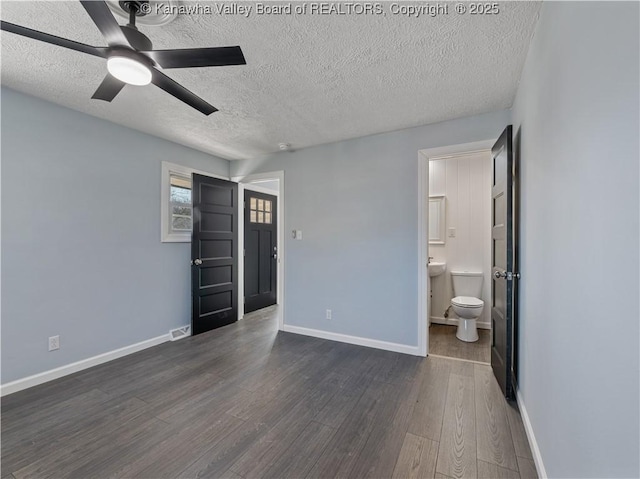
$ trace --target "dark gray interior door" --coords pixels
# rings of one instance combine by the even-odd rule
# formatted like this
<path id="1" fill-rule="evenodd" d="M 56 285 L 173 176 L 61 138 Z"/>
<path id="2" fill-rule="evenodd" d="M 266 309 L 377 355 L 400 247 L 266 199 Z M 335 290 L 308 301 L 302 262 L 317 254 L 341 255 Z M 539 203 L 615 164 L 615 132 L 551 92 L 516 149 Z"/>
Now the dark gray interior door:
<path id="1" fill-rule="evenodd" d="M 238 238 L 237 223 L 238 201 L 238 185 L 232 182 L 213 178 L 193 173 L 192 187 L 193 211 L 192 255 L 192 334 L 198 334 L 237 321 L 238 297 Z"/>
<path id="2" fill-rule="evenodd" d="M 277 300 L 277 255 L 278 251 L 277 240 L 277 196 L 245 190 L 244 225 L 244 291 L 245 299 L 244 312 L 248 313 L 275 304 Z"/>
<path id="3" fill-rule="evenodd" d="M 512 140 L 512 127 L 508 126 L 492 148 L 493 163 L 492 188 L 492 297 L 491 306 L 492 330 L 491 363 L 494 374 L 505 396 L 513 399 L 512 357 L 514 341 L 513 328 L 513 321 L 515 304 L 514 283 L 520 275 L 514 271 L 514 221 L 513 170 L 514 166 Z"/>

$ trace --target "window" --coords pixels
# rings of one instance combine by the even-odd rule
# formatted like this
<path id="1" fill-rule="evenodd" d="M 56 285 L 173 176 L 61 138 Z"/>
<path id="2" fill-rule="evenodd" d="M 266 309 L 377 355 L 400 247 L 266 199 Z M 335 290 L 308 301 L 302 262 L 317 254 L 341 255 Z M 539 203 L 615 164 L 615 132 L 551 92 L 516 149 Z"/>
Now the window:
<path id="1" fill-rule="evenodd" d="M 259 223 L 272 224 L 272 201 L 270 200 L 263 199 L 252 197 L 250 199 L 250 223 Z"/>
<path id="2" fill-rule="evenodd" d="M 191 232 L 192 226 L 191 178 L 189 178 L 175 174 L 170 174 L 170 196 L 169 200 L 170 212 L 170 233 L 178 233 Z"/>
<path id="3" fill-rule="evenodd" d="M 191 178 L 194 171 L 186 167 L 162 161 L 161 208 L 161 242 L 190 242 L 192 227 L 192 182 Z"/>
<path id="4" fill-rule="evenodd" d="M 191 242 L 192 230 L 192 174 L 195 173 L 211 177 L 228 180 L 228 178 L 214 174 L 163 161 L 162 165 L 161 184 L 161 242 Z"/>

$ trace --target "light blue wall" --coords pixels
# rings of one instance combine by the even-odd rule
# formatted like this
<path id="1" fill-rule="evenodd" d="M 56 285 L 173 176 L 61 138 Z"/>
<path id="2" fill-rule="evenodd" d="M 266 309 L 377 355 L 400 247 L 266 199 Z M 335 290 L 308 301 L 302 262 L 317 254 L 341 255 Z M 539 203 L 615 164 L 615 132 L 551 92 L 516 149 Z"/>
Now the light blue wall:
<path id="1" fill-rule="evenodd" d="M 639 113 L 639 3 L 545 2 L 523 74 L 513 112 L 514 130 L 519 131 L 522 163 L 522 278 L 521 283 L 520 388 L 549 477 L 639 477 L 639 321 Z"/>
<path id="2" fill-rule="evenodd" d="M 190 149 L 3 88 L 1 101 L 2 213 L 2 384 L 167 333 L 170 329 L 190 323 L 189 243 L 160 243 L 160 205 L 161 161 L 168 161 L 227 176 L 228 162 Z M 48 352 L 48 336 L 60 335 L 60 351 Z"/>
<path id="3" fill-rule="evenodd" d="M 286 324 L 412 346 L 418 345 L 417 315 L 418 215 L 418 151 L 422 149 L 497 138 L 509 120 L 509 112 L 504 111 L 304 149 L 299 151 L 280 153 L 266 160 L 231 162 L 232 176 L 280 170 L 285 170 Z M 303 230 L 303 241 L 292 240 L 290 232 L 293 228 Z M 332 309 L 332 320 L 326 320 L 325 309 Z"/>

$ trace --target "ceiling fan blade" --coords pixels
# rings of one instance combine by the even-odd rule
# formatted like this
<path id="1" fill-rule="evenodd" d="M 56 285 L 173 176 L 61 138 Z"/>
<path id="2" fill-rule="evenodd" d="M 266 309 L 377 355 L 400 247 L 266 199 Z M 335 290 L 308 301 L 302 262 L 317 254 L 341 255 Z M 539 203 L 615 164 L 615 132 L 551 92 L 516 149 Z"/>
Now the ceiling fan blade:
<path id="1" fill-rule="evenodd" d="M 217 109 L 188 90 L 158 70 L 154 68 L 152 70 L 152 83 L 183 102 L 196 109 L 205 115 L 209 115 L 214 112 L 218 111 Z"/>
<path id="2" fill-rule="evenodd" d="M 246 64 L 244 56 L 239 46 L 229 46 L 225 47 L 202 48 L 186 49 L 158 50 L 140 52 L 147 55 L 165 69 L 174 68 L 207 67 L 215 66 L 242 65 Z"/>
<path id="3" fill-rule="evenodd" d="M 102 82 L 98 88 L 93 95 L 91 99 L 98 99 L 106 101 L 111 102 L 115 97 L 122 89 L 126 84 L 109 74 L 107 74 Z"/>
<path id="4" fill-rule="evenodd" d="M 106 40 L 109 46 L 116 46 L 114 45 L 132 47 L 120 27 L 107 5 L 104 1 L 86 0 L 81 0 L 80 2 L 100 31 Z"/>
<path id="5" fill-rule="evenodd" d="M 77 42 L 53 35 L 42 32 L 18 25 L 3 21 L 0 21 L 0 29 L 6 31 L 26 37 L 63 47 L 100 57 L 106 57 L 106 48 L 96 47 Z"/>

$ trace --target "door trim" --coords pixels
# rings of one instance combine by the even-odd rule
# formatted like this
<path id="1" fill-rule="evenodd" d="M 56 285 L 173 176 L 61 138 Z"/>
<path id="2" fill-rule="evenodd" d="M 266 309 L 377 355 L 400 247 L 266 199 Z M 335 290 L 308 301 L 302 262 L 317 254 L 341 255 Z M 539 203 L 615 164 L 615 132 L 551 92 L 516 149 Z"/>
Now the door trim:
<path id="1" fill-rule="evenodd" d="M 278 330 L 284 330 L 285 320 L 285 262 L 286 254 L 284 241 L 285 237 L 284 227 L 285 193 L 285 176 L 283 170 L 252 174 L 241 176 L 234 176 L 230 180 L 239 183 L 239 196 L 244 198 L 244 189 L 267 193 L 278 197 L 277 208 L 277 234 L 278 252 L 277 283 L 278 325 Z M 239 294 L 238 319 L 242 321 L 244 314 L 244 208 L 239 208 L 238 221 L 239 243 L 239 251 L 243 253 L 239 255 Z M 274 179 L 279 180 L 279 191 L 268 190 L 250 182 L 258 180 L 271 180 Z"/>
<path id="2" fill-rule="evenodd" d="M 259 186 L 259 182 L 258 184 L 254 183 L 248 183 L 244 184 L 244 189 L 266 194 L 273 196 L 275 196 L 279 198 L 279 191 L 270 190 L 270 189 Z"/>
<path id="3" fill-rule="evenodd" d="M 497 138 L 473 142 L 434 148 L 418 150 L 418 215 L 417 219 L 418 241 L 418 263 L 417 267 L 418 281 L 418 292 L 417 296 L 418 306 L 417 327 L 419 355 L 427 357 L 428 353 L 428 321 L 430 281 L 426 265 L 428 261 L 429 254 L 428 233 L 427 229 L 428 221 L 428 209 L 426 205 L 429 193 L 429 161 L 433 159 L 444 159 L 461 155 L 490 150 L 496 142 Z"/>

